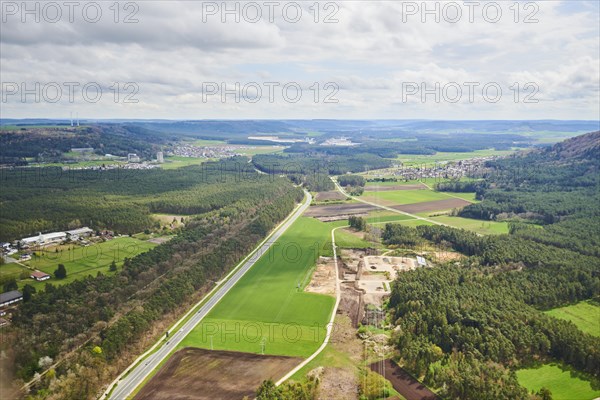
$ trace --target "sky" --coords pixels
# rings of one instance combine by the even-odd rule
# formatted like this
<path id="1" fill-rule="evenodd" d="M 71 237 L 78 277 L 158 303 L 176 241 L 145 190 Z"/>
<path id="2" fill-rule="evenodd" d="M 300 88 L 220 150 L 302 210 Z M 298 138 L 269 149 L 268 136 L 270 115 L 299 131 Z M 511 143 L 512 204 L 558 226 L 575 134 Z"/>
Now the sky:
<path id="1" fill-rule="evenodd" d="M 600 119 L 600 1 L 481 1 L 477 2 L 399 1 L 287 1 L 225 2 L 177 1 L 83 2 L 60 2 L 1 1 L 2 18 L 0 36 L 1 118 L 69 118 L 71 114 L 81 118 L 250 119 L 322 118 L 353 119 Z"/>

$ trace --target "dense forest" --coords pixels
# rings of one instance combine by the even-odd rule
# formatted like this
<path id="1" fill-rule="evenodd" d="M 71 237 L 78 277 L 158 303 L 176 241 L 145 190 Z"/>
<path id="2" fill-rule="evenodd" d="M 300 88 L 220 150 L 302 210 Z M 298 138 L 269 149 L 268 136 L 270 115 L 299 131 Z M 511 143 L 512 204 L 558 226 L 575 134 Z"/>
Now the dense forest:
<path id="1" fill-rule="evenodd" d="M 501 213 L 512 213 L 523 221 L 512 224 L 510 235 L 484 236 L 444 226 L 421 226 L 413 228 L 390 224 L 383 231 L 383 241 L 389 245 L 416 246 L 424 242 L 450 247 L 470 257 L 462 261 L 401 274 L 393 284 L 389 307 L 395 328 L 393 339 L 405 367 L 433 387 L 440 388 L 443 396 L 450 399 L 529 399 L 529 394 L 517 381 L 514 370 L 540 360 L 559 360 L 586 374 L 600 378 L 600 339 L 583 333 L 573 323 L 548 317 L 540 311 L 600 296 L 600 260 L 598 256 L 598 192 L 592 188 L 600 170 L 600 133 L 591 133 L 541 151 L 493 162 L 494 170 L 480 187 L 483 202 L 465 208 L 462 215 L 497 216 Z M 534 227 L 533 221 L 544 225 Z"/>
<path id="2" fill-rule="evenodd" d="M 125 156 L 129 153 L 137 153 L 140 157 L 149 159 L 164 145 L 178 139 L 173 136 L 149 130 L 139 126 L 120 124 L 99 124 L 95 125 L 77 127 L 63 126 L 23 127 L 12 129 L 3 129 L 0 133 L 0 164 L 27 164 L 26 158 L 32 158 L 39 162 L 52 162 L 64 160 L 63 153 L 68 153 L 73 148 L 93 148 L 95 153 L 99 155 L 111 154 L 118 156 Z"/>
<path id="3" fill-rule="evenodd" d="M 241 157 L 174 170 L 130 170 L 118 169 L 102 171 L 78 170 L 64 171 L 59 167 L 37 168 L 22 168 L 3 171 L 1 179 L 3 189 L 0 195 L 1 204 L 7 211 L 0 216 L 0 240 L 9 241 L 40 232 L 69 229 L 83 225 L 95 229 L 110 229 L 120 233 L 136 233 L 152 227 L 157 222 L 151 218 L 150 213 L 168 213 L 189 215 L 198 214 L 221 208 L 239 195 L 239 189 L 254 187 L 258 177 L 246 158 Z M 215 185 L 223 180 L 227 174 L 232 184 Z"/>
<path id="4" fill-rule="evenodd" d="M 341 175 L 350 172 L 362 172 L 366 170 L 389 167 L 392 162 L 376 155 L 364 153 L 344 156 L 334 156 L 316 152 L 302 155 L 283 155 L 269 154 L 257 155 L 253 157 L 252 161 L 256 168 L 265 173 L 270 174 L 284 174 L 294 178 L 298 182 L 304 182 L 310 190 L 316 191 L 329 190 L 335 188 L 328 175 Z"/>
<path id="5" fill-rule="evenodd" d="M 277 223 L 287 216 L 297 202 L 303 198 L 303 192 L 285 179 L 247 173 L 241 181 L 235 167 L 236 162 L 229 160 L 226 168 L 203 171 L 199 166 L 173 172 L 161 171 L 162 177 L 152 173 L 139 175 L 136 186 L 127 181 L 113 182 L 114 190 L 107 197 L 120 193 L 137 194 L 143 207 L 160 207 L 163 198 L 170 198 L 175 207 L 183 207 L 199 214 L 189 221 L 177 237 L 146 252 L 125 261 L 122 270 L 108 276 L 100 274 L 57 287 L 49 284 L 22 304 L 14 316 L 12 325 L 4 334 L 3 349 L 10 364 L 14 364 L 16 377 L 26 381 L 56 360 L 63 360 L 34 385 L 32 398 L 69 399 L 95 398 L 97 391 L 137 355 L 130 349 L 142 339 L 156 333 L 153 325 L 195 299 L 214 281 L 219 279 L 256 245 Z M 158 190 L 159 184 L 166 185 L 170 190 Z M 144 198 L 156 189 L 158 195 Z"/>

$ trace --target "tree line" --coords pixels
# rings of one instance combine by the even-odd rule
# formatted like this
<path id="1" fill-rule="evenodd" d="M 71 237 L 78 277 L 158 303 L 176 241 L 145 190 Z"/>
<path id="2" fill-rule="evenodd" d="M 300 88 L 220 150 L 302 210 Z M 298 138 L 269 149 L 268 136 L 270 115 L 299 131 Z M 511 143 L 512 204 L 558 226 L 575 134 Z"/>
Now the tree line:
<path id="1" fill-rule="evenodd" d="M 303 196 L 302 190 L 292 186 L 286 179 L 257 176 L 255 180 L 228 186 L 217 180 L 204 186 L 209 194 L 221 191 L 223 200 L 218 207 L 190 219 L 181 233 L 171 240 L 133 258 L 125 260 L 123 269 L 116 274 L 91 276 L 57 287 L 49 283 L 18 308 L 7 336 L 11 339 L 4 348 L 14 362 L 16 377 L 26 381 L 41 369 L 39 360 L 44 357 L 64 360 L 53 372 L 53 379 L 42 379 L 34 388 L 31 398 L 59 397 L 63 399 L 95 398 L 98 389 L 113 378 L 136 355 L 128 353 L 128 349 L 146 335 L 155 323 L 187 303 L 214 281 L 220 279 L 264 237 L 267 232 L 286 216 Z M 83 345 L 83 347 L 68 358 L 64 358 L 66 353 Z M 233 179 L 233 172 L 225 172 L 227 179 Z M 197 200 L 200 204 L 205 199 L 201 196 Z"/>
<path id="2" fill-rule="evenodd" d="M 598 173 L 599 155 L 597 151 L 584 151 L 582 156 L 558 157 L 547 150 L 494 162 L 495 173 L 488 176 L 482 188 L 482 203 L 465 207 L 463 215 L 484 217 L 483 211 L 497 215 L 496 206 L 521 216 L 511 224 L 510 235 L 479 236 L 469 231 L 442 226 L 419 226 L 414 228 L 388 223 L 382 233 L 384 242 L 389 245 L 414 246 L 426 242 L 451 247 L 469 257 L 461 261 L 400 274 L 392 286 L 389 308 L 395 328 L 393 338 L 402 364 L 415 375 L 423 378 L 428 385 L 441 389 L 440 394 L 448 399 L 529 399 L 528 391 L 519 385 L 514 370 L 541 360 L 558 360 L 596 379 L 600 378 L 600 339 L 584 333 L 572 323 L 547 316 L 541 311 L 600 296 L 600 262 L 597 251 L 598 238 L 597 195 L 588 190 L 587 185 Z M 548 397 L 547 390 L 537 394 L 538 398 Z M 535 175 L 540 166 L 545 171 L 539 176 Z M 532 219 L 544 225 L 533 226 Z"/>

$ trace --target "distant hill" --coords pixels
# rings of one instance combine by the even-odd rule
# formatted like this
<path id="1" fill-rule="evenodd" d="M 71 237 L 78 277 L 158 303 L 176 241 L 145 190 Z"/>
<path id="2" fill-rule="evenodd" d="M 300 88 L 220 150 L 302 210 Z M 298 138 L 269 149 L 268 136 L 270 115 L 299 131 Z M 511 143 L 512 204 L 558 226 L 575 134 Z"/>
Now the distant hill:
<path id="1" fill-rule="evenodd" d="M 600 156 L 600 131 L 592 132 L 571 138 L 556 144 L 548 150 L 550 154 L 562 159 L 573 158 L 594 158 L 598 159 Z"/>

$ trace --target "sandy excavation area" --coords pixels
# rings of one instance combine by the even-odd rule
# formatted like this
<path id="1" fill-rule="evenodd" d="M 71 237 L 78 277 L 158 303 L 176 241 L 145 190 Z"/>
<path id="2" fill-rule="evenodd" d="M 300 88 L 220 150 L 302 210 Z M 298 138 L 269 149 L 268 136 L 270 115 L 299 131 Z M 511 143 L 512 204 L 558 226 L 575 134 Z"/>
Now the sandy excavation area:
<path id="1" fill-rule="evenodd" d="M 412 270 L 418 267 L 417 261 L 413 258 L 405 257 L 373 256 L 364 256 L 362 267 L 357 277 L 357 288 L 364 291 L 364 300 L 365 304 L 381 305 L 385 297 L 391 293 L 391 284 L 396 278 L 399 273 Z"/>

